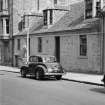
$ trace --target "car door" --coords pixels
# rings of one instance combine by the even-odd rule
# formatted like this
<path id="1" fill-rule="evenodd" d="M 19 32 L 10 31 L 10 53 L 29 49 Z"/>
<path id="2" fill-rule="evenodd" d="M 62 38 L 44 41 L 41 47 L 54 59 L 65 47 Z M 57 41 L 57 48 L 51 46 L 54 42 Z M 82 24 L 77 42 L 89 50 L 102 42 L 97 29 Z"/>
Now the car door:
<path id="1" fill-rule="evenodd" d="M 36 56 L 31 56 L 29 60 L 29 64 L 30 74 L 36 73 L 35 72 L 35 68 L 38 62 L 38 57 Z"/>

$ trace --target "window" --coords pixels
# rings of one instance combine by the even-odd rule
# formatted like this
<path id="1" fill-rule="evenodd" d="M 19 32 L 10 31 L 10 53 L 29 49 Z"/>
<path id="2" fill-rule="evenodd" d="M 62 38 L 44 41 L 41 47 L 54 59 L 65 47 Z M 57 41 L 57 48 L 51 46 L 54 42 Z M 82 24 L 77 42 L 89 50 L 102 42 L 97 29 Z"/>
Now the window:
<path id="1" fill-rule="evenodd" d="M 86 0 L 85 3 L 85 18 L 87 19 L 88 18 L 92 18 L 92 4 L 93 6 L 92 0 Z"/>
<path id="2" fill-rule="evenodd" d="M 42 52 L 42 38 L 40 36 L 38 39 L 38 52 Z"/>
<path id="3" fill-rule="evenodd" d="M 6 11 L 8 8 L 8 4 L 9 0 L 5 0 L 5 7 Z"/>
<path id="4" fill-rule="evenodd" d="M 49 18 L 49 25 L 50 24 L 54 23 L 53 22 L 53 10 L 51 9 L 49 10 L 45 10 L 43 11 L 44 17 L 44 25 L 46 25 L 48 24 L 47 20 L 48 21 Z M 48 18 L 48 14 L 49 12 L 49 16 Z"/>
<path id="5" fill-rule="evenodd" d="M 3 0 L 0 0 L 0 11 L 4 10 L 3 9 Z"/>
<path id="6" fill-rule="evenodd" d="M 21 31 L 25 28 L 25 20 L 24 19 L 22 20 L 18 23 L 18 30 Z"/>
<path id="7" fill-rule="evenodd" d="M 99 15 L 101 9 L 101 5 L 100 1 L 98 2 L 96 2 L 96 16 L 100 16 Z"/>
<path id="8" fill-rule="evenodd" d="M 92 18 L 92 11 L 87 11 L 86 14 L 86 18 Z"/>
<path id="9" fill-rule="evenodd" d="M 47 10 L 45 10 L 43 11 L 44 19 L 44 25 L 47 25 Z"/>
<path id="10" fill-rule="evenodd" d="M 80 35 L 80 56 L 87 56 L 87 36 L 85 35 Z"/>
<path id="11" fill-rule="evenodd" d="M 50 10 L 50 24 L 54 23 L 53 22 L 53 10 Z"/>
<path id="12" fill-rule="evenodd" d="M 20 50 L 20 39 L 17 39 L 17 49 Z"/>
<path id="13" fill-rule="evenodd" d="M 9 33 L 9 19 L 6 19 L 6 31 L 8 35 Z"/>

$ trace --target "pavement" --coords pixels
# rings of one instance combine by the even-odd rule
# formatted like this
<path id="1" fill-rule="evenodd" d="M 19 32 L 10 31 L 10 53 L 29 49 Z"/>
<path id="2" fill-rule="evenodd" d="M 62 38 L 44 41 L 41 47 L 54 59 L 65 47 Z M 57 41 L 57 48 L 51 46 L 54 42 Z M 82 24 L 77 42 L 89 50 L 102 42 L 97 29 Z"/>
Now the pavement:
<path id="1" fill-rule="evenodd" d="M 103 77 L 103 75 L 88 74 L 81 73 L 67 72 L 66 74 L 62 76 L 62 79 L 65 80 L 76 82 L 84 83 L 89 84 L 101 86 L 104 86 L 103 82 L 101 81 Z M 0 67 L 0 71 L 4 71 L 17 73 L 21 72 L 19 71 L 21 70 L 15 67 L 1 66 Z"/>

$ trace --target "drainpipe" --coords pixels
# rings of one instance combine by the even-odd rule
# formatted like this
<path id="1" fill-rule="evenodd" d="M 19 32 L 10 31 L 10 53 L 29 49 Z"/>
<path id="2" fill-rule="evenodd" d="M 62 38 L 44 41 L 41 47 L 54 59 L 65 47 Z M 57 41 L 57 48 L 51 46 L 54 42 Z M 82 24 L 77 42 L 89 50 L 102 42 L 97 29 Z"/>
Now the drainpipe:
<path id="1" fill-rule="evenodd" d="M 104 54 L 105 52 L 104 47 L 105 49 L 105 44 L 104 46 L 105 42 L 105 34 L 104 36 L 105 32 L 104 26 L 105 27 L 104 21 L 105 23 L 104 19 L 104 15 L 102 15 L 103 25 L 102 40 L 102 73 L 105 73 L 105 69 L 104 71 L 105 67 L 105 64 L 104 66 L 105 60 L 105 54 Z"/>

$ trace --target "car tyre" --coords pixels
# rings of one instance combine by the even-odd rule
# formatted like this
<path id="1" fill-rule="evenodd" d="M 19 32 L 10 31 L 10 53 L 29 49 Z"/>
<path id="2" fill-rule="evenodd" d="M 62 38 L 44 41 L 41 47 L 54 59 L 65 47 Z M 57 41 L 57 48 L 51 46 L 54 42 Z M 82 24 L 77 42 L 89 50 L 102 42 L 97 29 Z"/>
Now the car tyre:
<path id="1" fill-rule="evenodd" d="M 25 70 L 21 69 L 21 77 L 25 78 L 26 76 Z"/>
<path id="2" fill-rule="evenodd" d="M 58 75 L 54 77 L 58 80 L 61 80 L 62 76 L 60 75 Z"/>
<path id="3" fill-rule="evenodd" d="M 43 69 L 42 68 L 38 68 L 38 69 L 35 75 L 36 79 L 39 80 L 43 79 L 44 77 Z"/>

